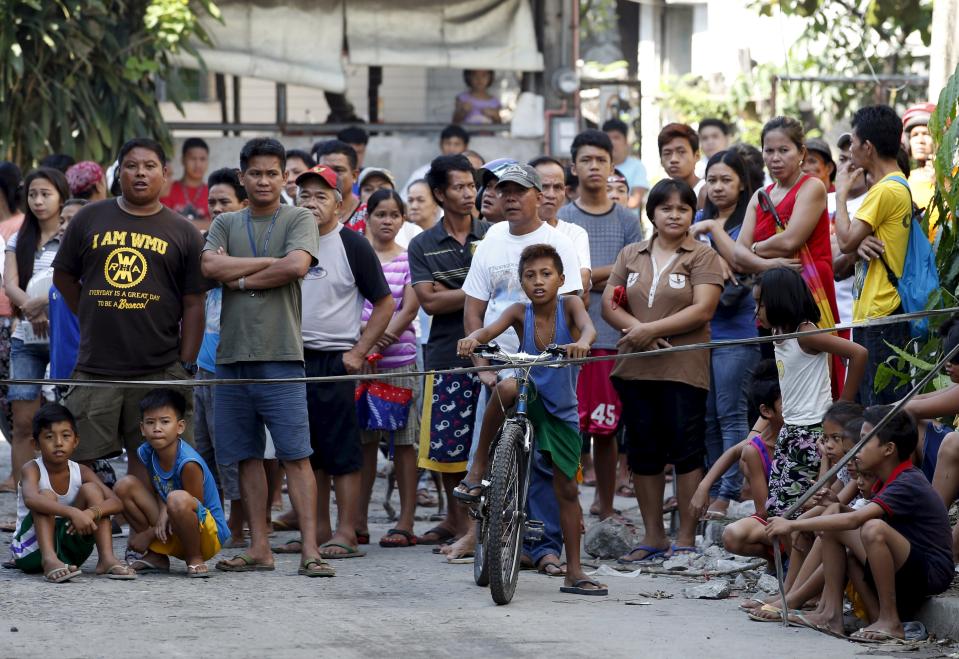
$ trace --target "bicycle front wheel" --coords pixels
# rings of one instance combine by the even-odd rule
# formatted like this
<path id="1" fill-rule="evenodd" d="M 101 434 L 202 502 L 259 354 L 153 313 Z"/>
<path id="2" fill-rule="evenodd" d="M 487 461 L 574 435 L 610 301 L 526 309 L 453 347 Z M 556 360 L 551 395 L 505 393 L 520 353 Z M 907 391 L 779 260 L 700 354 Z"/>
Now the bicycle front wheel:
<path id="1" fill-rule="evenodd" d="M 518 578 L 524 523 L 524 512 L 521 508 L 522 494 L 522 482 L 520 470 L 521 449 L 523 438 L 523 428 L 517 423 L 506 423 L 502 429 L 494 454 L 488 490 L 488 535 L 484 553 L 488 568 L 489 584 L 493 600 L 500 605 L 509 603 L 513 596 Z"/>

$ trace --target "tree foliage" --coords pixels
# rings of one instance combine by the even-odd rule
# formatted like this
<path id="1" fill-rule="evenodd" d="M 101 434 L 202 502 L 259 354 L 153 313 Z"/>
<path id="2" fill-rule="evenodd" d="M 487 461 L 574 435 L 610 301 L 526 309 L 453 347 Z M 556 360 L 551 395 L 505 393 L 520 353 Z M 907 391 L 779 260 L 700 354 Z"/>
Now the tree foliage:
<path id="1" fill-rule="evenodd" d="M 931 37 L 932 0 L 755 0 L 755 5 L 762 14 L 771 15 L 776 10 L 807 19 L 807 29 L 790 51 L 790 63 L 801 70 L 789 70 L 794 75 L 862 76 L 924 73 L 928 71 L 926 60 L 915 55 L 913 46 L 920 42 L 928 47 Z M 817 106 L 817 111 L 844 117 L 847 108 L 874 103 L 909 103 L 926 98 L 925 86 L 898 86 L 872 82 L 865 84 L 805 84 L 787 83 L 787 87 L 801 85 L 807 98 Z"/>
<path id="2" fill-rule="evenodd" d="M 197 19 L 200 12 L 219 18 L 219 12 L 212 0 L 0 0 L 0 107 L 0 156 L 27 168 L 48 153 L 59 152 L 103 163 L 110 160 L 123 141 L 133 136 L 151 136 L 169 144 L 170 136 L 158 108 L 155 83 L 158 78 L 171 78 L 175 81 L 167 90 L 175 103 L 178 92 L 173 56 L 181 50 L 194 54 L 189 38 L 208 39 Z"/>

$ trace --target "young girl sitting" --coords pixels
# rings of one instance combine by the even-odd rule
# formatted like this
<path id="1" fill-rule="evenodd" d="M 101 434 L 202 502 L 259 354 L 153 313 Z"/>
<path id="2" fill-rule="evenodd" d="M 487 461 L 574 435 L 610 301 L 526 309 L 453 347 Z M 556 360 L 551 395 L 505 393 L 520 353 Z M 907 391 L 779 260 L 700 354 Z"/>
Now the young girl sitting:
<path id="1" fill-rule="evenodd" d="M 768 479 L 778 435 L 783 425 L 782 404 L 775 360 L 763 360 L 755 369 L 747 394 L 751 406 L 758 410 L 760 417 L 747 438 L 722 454 L 699 484 L 691 501 L 691 507 L 695 515 L 702 515 L 709 505 L 711 486 L 727 472 L 732 465 L 738 462 L 742 473 L 749 485 L 750 492 L 755 504 L 756 513 L 765 519 L 765 508 L 768 495 Z M 740 539 L 733 537 L 735 531 L 730 534 L 728 545 L 735 545 L 739 548 Z"/>
<path id="2" fill-rule="evenodd" d="M 779 434 L 769 478 L 769 495 L 766 505 L 767 516 L 781 516 L 816 481 L 819 474 L 820 458 L 817 444 L 823 433 L 823 418 L 832 402 L 829 365 L 829 355 L 835 355 L 849 360 L 846 383 L 851 385 L 843 391 L 843 399 L 848 400 L 854 396 L 864 372 L 868 355 L 864 348 L 832 334 L 822 333 L 777 341 L 774 346 L 782 396 L 782 409 L 784 424 Z M 819 310 L 808 288 L 799 273 L 786 268 L 775 268 L 764 273 L 753 292 L 757 305 L 757 317 L 761 325 L 777 335 L 815 329 L 820 317 Z M 771 545 L 764 531 L 766 520 L 758 515 L 739 521 L 724 531 L 724 545 L 729 540 L 732 547 L 748 551 L 744 554 L 768 557 Z"/>
<path id="3" fill-rule="evenodd" d="M 465 70 L 463 78 L 470 90 L 462 92 L 456 96 L 456 104 L 453 116 L 452 122 L 456 124 L 484 124 L 501 123 L 502 120 L 500 114 L 501 105 L 500 100 L 488 93 L 494 78 L 494 73 L 490 70 Z"/>

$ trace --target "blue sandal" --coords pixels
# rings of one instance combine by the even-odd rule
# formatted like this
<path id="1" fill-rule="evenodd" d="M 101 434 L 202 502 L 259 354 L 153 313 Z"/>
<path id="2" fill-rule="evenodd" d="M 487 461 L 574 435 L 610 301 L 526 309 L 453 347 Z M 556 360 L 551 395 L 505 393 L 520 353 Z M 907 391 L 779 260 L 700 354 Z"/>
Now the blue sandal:
<path id="1" fill-rule="evenodd" d="M 646 545 L 637 545 L 631 549 L 626 557 L 638 551 L 643 551 L 647 552 L 646 556 L 639 559 L 629 559 L 624 556 L 617 559 L 618 563 L 624 565 L 637 565 L 648 564 L 658 558 L 664 557 L 670 549 L 662 549 Z"/>

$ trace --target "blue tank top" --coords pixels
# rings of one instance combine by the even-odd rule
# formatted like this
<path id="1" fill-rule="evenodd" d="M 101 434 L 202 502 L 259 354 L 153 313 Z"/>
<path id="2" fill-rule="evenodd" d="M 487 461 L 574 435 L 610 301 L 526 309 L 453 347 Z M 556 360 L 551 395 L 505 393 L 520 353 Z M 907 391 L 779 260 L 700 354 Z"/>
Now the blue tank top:
<path id="1" fill-rule="evenodd" d="M 579 366 L 572 366 L 562 368 L 535 367 L 531 369 L 530 377 L 536 388 L 537 394 L 542 400 L 547 411 L 554 416 L 573 425 L 578 431 L 579 425 L 578 407 L 576 388 Z M 521 351 L 537 356 L 541 351 L 535 344 L 535 324 L 532 303 L 526 303 L 523 337 Z M 553 343 L 560 345 L 572 343 L 573 339 L 565 321 L 563 296 L 559 296 L 556 308 L 555 330 Z"/>
<path id="2" fill-rule="evenodd" d="M 219 495 L 212 473 L 199 453 L 181 438 L 173 468 L 168 472 L 163 470 L 154 450 L 145 440 L 138 449 L 138 455 L 147 469 L 151 484 L 165 502 L 170 491 L 184 489 L 181 475 L 184 467 L 188 462 L 196 462 L 203 470 L 203 500 L 198 502 L 198 519 L 202 524 L 206 514 L 211 514 L 214 519 L 221 544 L 225 544 L 231 536 L 220 501 Z"/>

